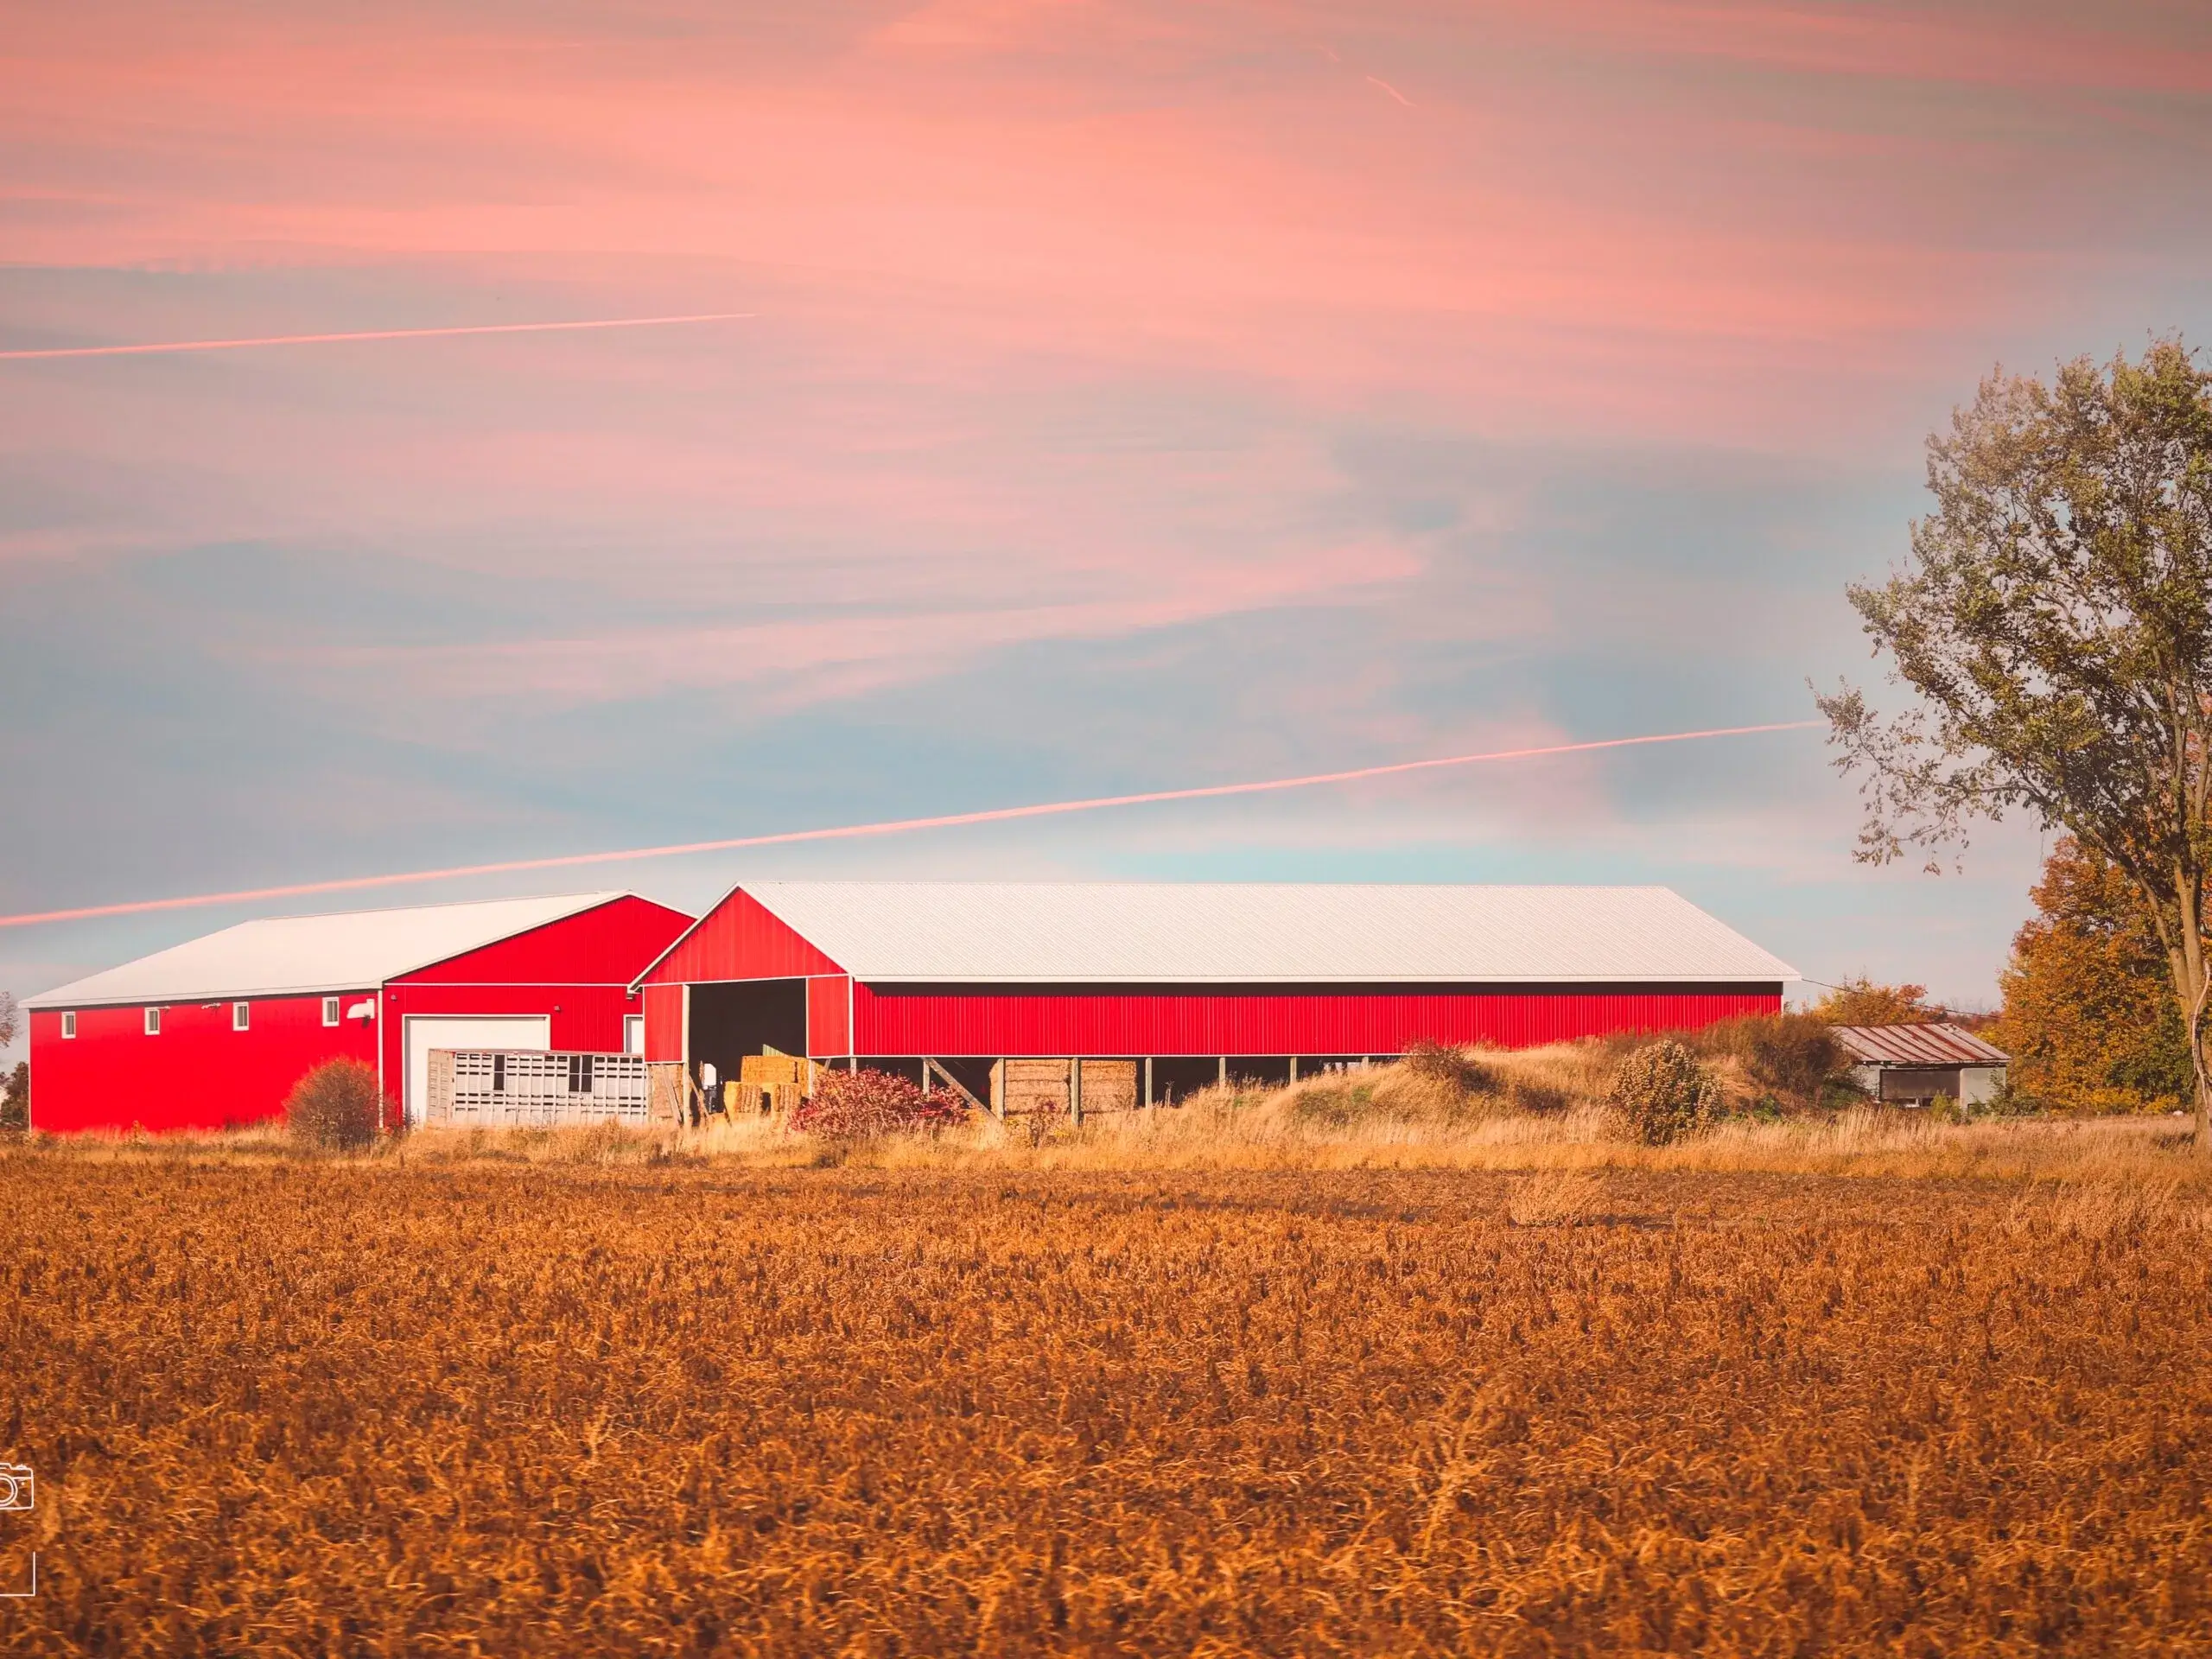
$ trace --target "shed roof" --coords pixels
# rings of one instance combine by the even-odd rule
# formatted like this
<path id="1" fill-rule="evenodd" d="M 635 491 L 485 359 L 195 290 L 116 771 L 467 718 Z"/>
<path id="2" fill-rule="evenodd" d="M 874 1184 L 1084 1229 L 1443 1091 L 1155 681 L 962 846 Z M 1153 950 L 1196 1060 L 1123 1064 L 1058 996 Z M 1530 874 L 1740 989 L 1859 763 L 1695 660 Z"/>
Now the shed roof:
<path id="1" fill-rule="evenodd" d="M 1960 1027 L 1947 1023 L 1917 1023 L 1870 1027 L 1838 1027 L 1834 1035 L 1862 1063 L 1911 1066 L 1985 1065 L 2008 1064 L 2009 1055 Z"/>
<path id="2" fill-rule="evenodd" d="M 1267 884 L 966 883 L 830 881 L 746 883 L 742 890 L 859 979 L 880 982 L 962 983 L 1286 982 L 1774 982 L 1798 978 L 1794 969 L 1668 889 L 1658 887 Z"/>
<path id="3" fill-rule="evenodd" d="M 619 891 L 459 903 L 246 921 L 26 999 L 32 1009 L 296 995 L 369 988 L 439 962 L 626 896 Z"/>

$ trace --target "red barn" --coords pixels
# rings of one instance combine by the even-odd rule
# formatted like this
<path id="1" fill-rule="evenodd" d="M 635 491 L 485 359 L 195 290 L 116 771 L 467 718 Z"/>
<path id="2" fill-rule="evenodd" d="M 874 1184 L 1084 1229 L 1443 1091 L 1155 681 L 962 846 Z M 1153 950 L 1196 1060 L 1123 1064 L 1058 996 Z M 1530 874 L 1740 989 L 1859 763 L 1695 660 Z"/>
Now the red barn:
<path id="1" fill-rule="evenodd" d="M 1223 1075 L 1287 1077 L 1294 1065 L 1400 1054 L 1417 1040 L 1517 1046 L 1623 1031 L 1694 1027 L 1737 1014 L 1776 1012 L 1795 970 L 1666 888 L 1286 885 L 761 882 L 735 887 L 641 975 L 647 1058 L 736 1077 L 741 1058 L 766 1048 L 921 1072 L 925 1060 L 977 1087 L 980 1066 L 1025 1056 L 1147 1061 L 1147 1096 L 1171 1094 Z"/>
<path id="2" fill-rule="evenodd" d="M 643 1042 L 639 1001 L 628 983 L 689 926 L 690 916 L 632 894 L 607 892 L 251 921 L 236 925 L 29 998 L 34 1128 L 57 1132 L 107 1128 L 207 1129 L 272 1118 L 301 1075 L 333 1057 L 353 1056 L 378 1067 L 386 1091 L 410 1121 L 419 1121 L 429 1050 L 459 1047 L 620 1052 Z"/>

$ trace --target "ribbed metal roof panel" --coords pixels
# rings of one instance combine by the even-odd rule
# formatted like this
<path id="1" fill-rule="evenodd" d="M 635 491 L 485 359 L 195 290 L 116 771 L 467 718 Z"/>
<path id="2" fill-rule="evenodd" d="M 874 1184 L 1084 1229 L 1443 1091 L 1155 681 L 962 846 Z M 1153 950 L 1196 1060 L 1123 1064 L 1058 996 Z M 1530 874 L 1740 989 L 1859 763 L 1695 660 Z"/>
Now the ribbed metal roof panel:
<path id="1" fill-rule="evenodd" d="M 1834 1033 L 1859 1059 L 1870 1063 L 1907 1065 L 2007 1065 L 2009 1055 L 1962 1028 L 1945 1022 L 1870 1027 L 1838 1027 Z"/>
<path id="2" fill-rule="evenodd" d="M 882 982 L 1046 983 L 1767 982 L 1797 979 L 1796 970 L 1668 889 L 1660 887 L 1234 884 L 760 882 L 742 889 L 859 979 Z"/>
<path id="3" fill-rule="evenodd" d="M 237 925 L 29 998 L 25 1006 L 40 1008 L 228 999 L 378 988 L 390 979 L 625 896 L 612 891 L 255 920 Z"/>

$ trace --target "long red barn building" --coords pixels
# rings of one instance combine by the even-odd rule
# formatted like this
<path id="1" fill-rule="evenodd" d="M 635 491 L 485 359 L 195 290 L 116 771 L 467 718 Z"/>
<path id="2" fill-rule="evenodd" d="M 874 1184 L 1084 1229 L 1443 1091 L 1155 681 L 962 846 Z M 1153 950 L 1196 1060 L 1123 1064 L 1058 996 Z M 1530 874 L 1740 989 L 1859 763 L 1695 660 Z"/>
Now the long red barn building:
<path id="1" fill-rule="evenodd" d="M 1419 1040 L 1517 1046 L 1617 1032 L 1697 1027 L 1732 1015 L 1777 1011 L 1795 970 L 1666 888 L 1339 885 L 760 882 L 734 887 L 640 976 L 647 1058 L 734 1077 L 741 1058 L 763 1049 L 918 1071 L 925 1058 L 960 1072 L 967 1064 L 1021 1057 L 1152 1058 L 1193 1084 L 1221 1071 L 1259 1077 L 1287 1071 L 1290 1063 L 1401 1054 Z"/>
<path id="2" fill-rule="evenodd" d="M 690 925 L 689 915 L 630 893 L 604 892 L 248 921 L 29 998 L 33 1127 L 53 1133 L 142 1127 L 150 1131 L 219 1128 L 275 1117 L 295 1082 L 320 1063 L 346 1055 L 378 1066 L 386 1095 L 410 1121 L 420 1121 L 429 1050 L 437 1046 L 620 1052 L 642 1042 L 640 1004 L 629 982 Z"/>

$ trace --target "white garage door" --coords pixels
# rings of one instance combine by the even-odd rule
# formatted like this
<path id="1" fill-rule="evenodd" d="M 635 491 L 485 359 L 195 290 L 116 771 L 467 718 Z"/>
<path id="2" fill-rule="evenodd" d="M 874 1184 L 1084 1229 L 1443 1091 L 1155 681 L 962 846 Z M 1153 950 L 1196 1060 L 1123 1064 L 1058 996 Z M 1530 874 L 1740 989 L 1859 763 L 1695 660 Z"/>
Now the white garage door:
<path id="1" fill-rule="evenodd" d="M 402 1103 L 409 1123 L 422 1122 L 427 1094 L 429 1054 L 431 1050 L 550 1050 L 550 1015 L 502 1015 L 499 1016 L 409 1016 L 404 1020 L 405 1095 Z"/>

